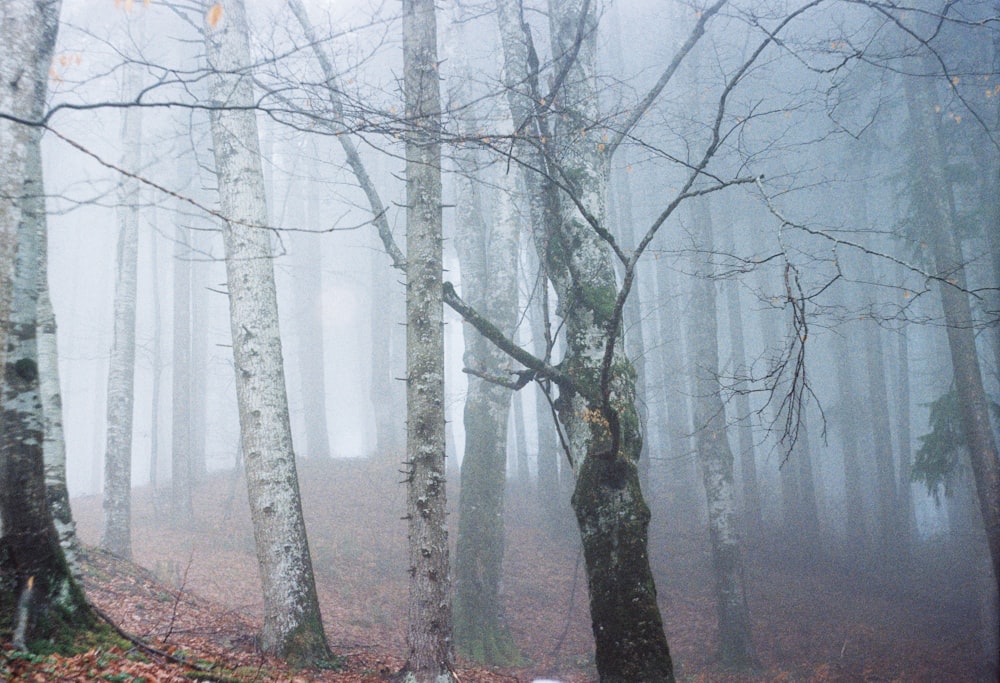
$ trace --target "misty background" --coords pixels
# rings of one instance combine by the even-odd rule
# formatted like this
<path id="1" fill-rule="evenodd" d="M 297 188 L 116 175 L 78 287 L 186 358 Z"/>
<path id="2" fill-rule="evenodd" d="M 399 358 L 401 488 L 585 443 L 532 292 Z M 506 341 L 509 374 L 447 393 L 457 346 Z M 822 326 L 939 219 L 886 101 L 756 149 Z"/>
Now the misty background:
<path id="1" fill-rule="evenodd" d="M 891 464 L 892 487 L 913 547 L 960 539 L 974 554 L 955 561 L 990 580 L 966 460 L 932 484 L 911 480 L 910 467 L 931 429 L 931 407 L 953 388 L 944 317 L 934 281 L 924 275 L 926 246 L 915 229 L 911 174 L 919 174 L 898 66 L 906 52 L 863 4 L 833 4 L 790 28 L 785 40 L 730 93 L 728 138 L 716 174 L 751 172 L 764 180 L 710 195 L 714 246 L 699 244 L 694 209 L 680 209 L 661 230 L 639 267 L 625 341 L 639 372 L 645 428 L 646 491 L 655 519 L 681 517 L 698 527 L 706 516 L 694 445 L 692 373 L 700 361 L 686 352 L 700 312 L 690 307 L 693 282 L 711 276 L 718 299 L 719 376 L 742 505 L 746 502 L 745 459 L 752 458 L 760 499 L 760 538 L 790 534 L 787 472 L 809 477 L 821 541 L 832 552 L 850 552 L 844 451 L 855 450 L 870 549 L 878 546 L 878 450 Z M 132 462 L 132 486 L 168 487 L 177 425 L 208 473 L 240 465 L 239 436 L 224 268 L 206 111 L 196 106 L 203 91 L 198 35 L 167 3 L 66 2 L 50 82 L 54 130 L 43 142 L 49 214 L 49 279 L 57 319 L 69 491 L 74 498 L 101 494 L 106 432 L 106 396 L 117 258 L 120 164 L 124 150 L 119 104 L 136 103 L 137 91 L 127 91 L 124 64 L 139 62 L 143 73 L 140 214 Z M 391 268 L 336 138 L 316 120 L 323 80 L 284 2 L 248 2 L 259 74 L 261 148 L 273 237 L 286 378 L 296 457 L 402 460 L 403 276 Z M 957 81 L 935 104 L 948 153 L 983 378 L 991 402 L 1000 400 L 997 232 L 995 217 L 1000 74 L 995 5 L 970 1 L 957 4 L 969 26 L 992 14 L 992 42 L 958 22 L 945 54 Z M 767 9 L 749 2 L 719 17 L 667 97 L 656 103 L 613 161 L 608 216 L 619 241 L 629 249 L 659 213 L 679 181 L 690 141 L 703 139 L 726 76 L 744 59 L 754 31 L 750 16 L 767 21 Z M 345 85 L 349 121 L 398 240 L 405 234 L 402 146 L 399 137 L 401 55 L 395 2 L 309 2 L 309 9 Z M 453 42 L 452 3 L 441 3 L 438 31 L 446 127 L 467 109 L 482 123 L 478 142 L 455 140 L 445 150 L 445 277 L 461 288 L 462 270 L 454 245 L 456 192 L 452 154 L 463 144 L 480 144 L 482 171 L 475 181 L 485 197 L 494 196 L 510 163 L 490 137 L 505 128 L 499 37 L 488 7 L 465 2 L 461 45 Z M 609 125 L 634 107 L 686 35 L 697 10 L 684 4 L 630 0 L 603 7 L 599 45 L 601 104 Z M 540 451 L 553 435 L 542 395 L 531 384 L 514 395 L 507 476 L 528 488 L 535 486 Z M 455 483 L 464 445 L 463 322 L 445 308 L 449 469 Z M 777 410 L 788 378 L 775 372 L 791 349 L 805 348 L 804 430 L 791 449 Z M 531 305 L 538 295 L 530 237 L 521 238 L 518 341 L 538 344 Z M 789 293 L 796 289 L 808 328 L 793 327 Z M 991 619 L 988 595 L 978 616 L 989 651 Z M 568 500 L 569 467 L 560 456 L 561 500 Z M 535 7 L 525 18 L 545 37 L 543 11 Z M 380 411 L 388 411 L 392 425 L 380 435 Z M 482 208 L 488 219 L 499 211 L 493 198 Z"/>

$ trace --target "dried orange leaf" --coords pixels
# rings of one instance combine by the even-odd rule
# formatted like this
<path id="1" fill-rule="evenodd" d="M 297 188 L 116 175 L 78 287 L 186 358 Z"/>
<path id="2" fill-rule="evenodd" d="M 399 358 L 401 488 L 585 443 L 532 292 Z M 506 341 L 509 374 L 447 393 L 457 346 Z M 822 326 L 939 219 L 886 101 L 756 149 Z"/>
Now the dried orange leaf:
<path id="1" fill-rule="evenodd" d="M 206 14 L 206 22 L 211 28 L 215 28 L 221 19 L 223 12 L 223 8 L 221 3 L 216 3 L 210 8 Z"/>

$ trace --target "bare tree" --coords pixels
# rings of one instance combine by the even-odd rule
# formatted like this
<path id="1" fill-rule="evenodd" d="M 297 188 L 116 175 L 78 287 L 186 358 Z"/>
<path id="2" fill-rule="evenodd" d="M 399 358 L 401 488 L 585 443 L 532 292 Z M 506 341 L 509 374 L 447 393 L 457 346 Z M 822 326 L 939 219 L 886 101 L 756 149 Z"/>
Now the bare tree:
<path id="1" fill-rule="evenodd" d="M 3 623 L 13 626 L 13 645 L 24 650 L 29 641 L 66 635 L 95 626 L 96 620 L 65 559 L 46 497 L 43 447 L 44 421 L 39 383 L 38 332 L 38 298 L 44 276 L 46 221 L 40 142 L 42 129 L 30 124 L 42 118 L 47 92 L 48 73 L 58 28 L 59 1 L 19 0 L 5 4 L 0 14 L 0 39 L 6 48 L 0 52 L 0 112 L 6 114 L 0 122 L 0 233 L 3 243 L 0 253 L 0 286 L 6 301 L 0 308 L 1 342 L 4 349 L 2 399 L 0 406 L 0 515 L 4 553 L 0 569 Z"/>
<path id="2" fill-rule="evenodd" d="M 321 619 L 301 507 L 283 370 L 269 230 L 264 229 L 268 219 L 255 114 L 247 21 L 242 1 L 229 3 L 220 15 L 221 5 L 206 6 L 205 42 L 210 69 L 211 124 L 221 209 L 227 219 L 223 229 L 237 393 L 248 494 L 265 606 L 262 649 L 301 664 L 318 664 L 330 659 Z"/>

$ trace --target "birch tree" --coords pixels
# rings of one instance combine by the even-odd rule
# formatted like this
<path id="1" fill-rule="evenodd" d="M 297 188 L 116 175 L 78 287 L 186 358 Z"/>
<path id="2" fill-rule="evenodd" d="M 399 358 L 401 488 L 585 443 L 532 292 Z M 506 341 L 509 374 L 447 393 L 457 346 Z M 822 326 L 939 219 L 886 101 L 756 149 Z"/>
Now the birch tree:
<path id="1" fill-rule="evenodd" d="M 41 120 L 45 105 L 48 75 L 58 27 L 59 2 L 47 0 L 18 0 L 4 3 L 0 13 L 0 101 L 0 185 L 0 288 L 6 300 L 2 308 L 3 385 L 0 400 L 0 518 L 3 527 L 0 542 L 0 619 L 13 630 L 13 646 L 23 650 L 34 639 L 71 635 L 73 631 L 94 627 L 96 619 L 66 562 L 46 499 L 43 446 L 44 429 L 39 382 L 38 333 L 38 297 L 44 276 L 43 242 L 47 233 L 40 143 L 42 128 L 30 124 Z"/>
<path id="2" fill-rule="evenodd" d="M 734 460 L 727 433 L 725 405 L 720 394 L 717 310 L 715 285 L 710 266 L 695 262 L 692 266 L 697 276 L 692 295 L 689 351 L 693 367 L 695 406 L 695 439 L 707 499 L 709 532 L 715 577 L 719 638 L 719 659 L 728 665 L 745 666 L 755 663 L 745 585 L 742 546 L 739 536 L 734 485 Z M 713 253 L 712 219 L 706 199 L 694 199 L 695 247 L 693 254 Z"/>
<path id="3" fill-rule="evenodd" d="M 134 391 L 139 202 L 139 183 L 136 177 L 123 176 L 120 187 L 118 215 L 119 219 L 118 258 L 114 300 L 114 334 L 109 365 L 107 411 L 107 438 L 105 455 L 104 516 L 100 547 L 115 555 L 127 559 L 131 559 L 131 484 L 132 426 Z M 124 108 L 122 112 L 123 168 L 132 173 L 140 171 L 141 108 Z M 126 65 L 124 89 L 127 98 L 140 87 L 137 65 Z"/>
<path id="4" fill-rule="evenodd" d="M 258 564 L 264 595 L 264 624 L 260 639 L 262 649 L 300 664 L 320 664 L 331 658 L 322 626 L 301 505 L 290 426 L 279 333 L 277 304 L 265 196 L 255 115 L 247 19 L 242 1 L 206 7 L 205 43 L 210 69 L 211 126 L 221 211 L 226 218 L 223 230 L 241 440 Z"/>

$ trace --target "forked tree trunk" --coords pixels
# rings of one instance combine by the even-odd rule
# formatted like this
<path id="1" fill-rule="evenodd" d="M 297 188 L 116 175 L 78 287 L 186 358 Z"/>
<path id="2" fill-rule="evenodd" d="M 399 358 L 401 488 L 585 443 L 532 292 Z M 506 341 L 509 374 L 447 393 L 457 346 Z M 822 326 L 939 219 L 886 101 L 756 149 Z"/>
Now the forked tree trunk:
<path id="1" fill-rule="evenodd" d="M 330 658 L 322 626 L 301 505 L 287 405 L 269 230 L 264 228 L 268 218 L 260 160 L 257 125 L 252 108 L 254 102 L 247 22 L 242 1 L 229 2 L 215 25 L 204 27 L 208 60 L 213 72 L 210 85 L 212 135 L 222 214 L 226 217 L 224 236 L 237 395 L 247 486 L 259 569 L 264 595 L 264 623 L 260 641 L 263 649 L 301 665 L 320 663 Z"/>
<path id="2" fill-rule="evenodd" d="M 601 394 L 601 366 L 608 334 L 620 334 L 611 324 L 617 289 L 611 251 L 571 201 L 564 201 L 541 256 L 559 297 L 558 313 L 566 322 L 566 349 L 560 368 L 572 378 L 583 394 L 561 386 L 557 409 L 566 433 L 577 478 L 572 500 L 583 544 L 598 672 L 603 683 L 634 681 L 673 681 L 673 667 L 656 598 L 656 590 L 648 559 L 648 526 L 650 514 L 641 491 L 638 470 L 642 442 L 635 395 L 635 371 L 618 343 L 611 371 L 611 414 Z M 572 191 L 592 217 L 604 224 L 608 181 L 608 161 L 593 123 L 599 120 L 596 86 L 597 14 L 591 2 L 549 2 L 551 40 L 556 63 L 568 70 L 560 100 L 564 103 L 555 132 L 561 143 L 559 163 L 563 177 L 572 179 Z"/>

